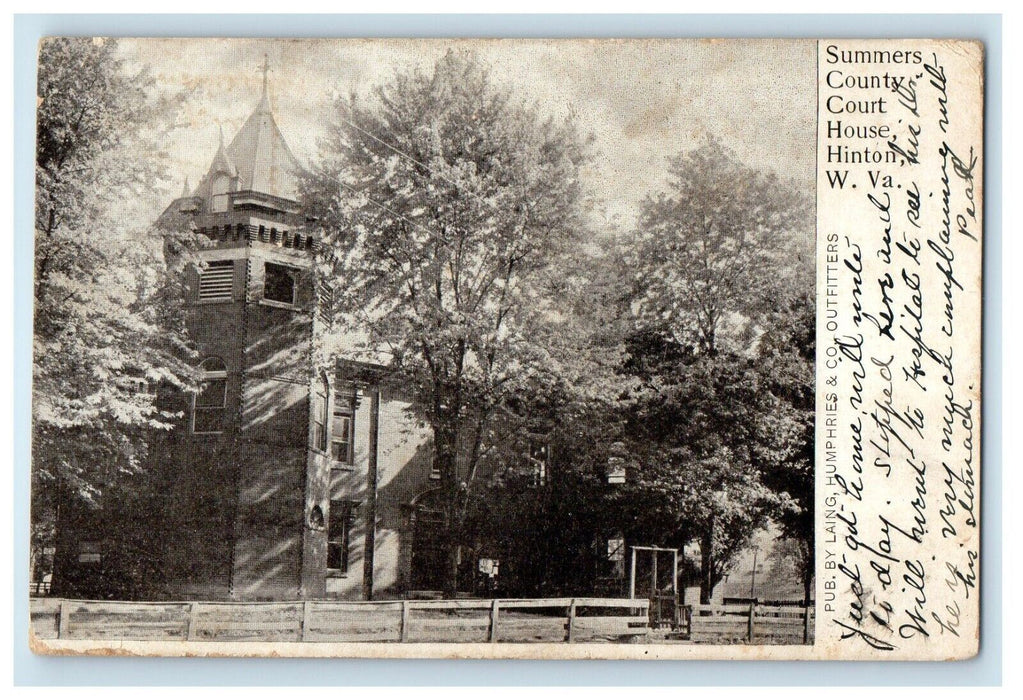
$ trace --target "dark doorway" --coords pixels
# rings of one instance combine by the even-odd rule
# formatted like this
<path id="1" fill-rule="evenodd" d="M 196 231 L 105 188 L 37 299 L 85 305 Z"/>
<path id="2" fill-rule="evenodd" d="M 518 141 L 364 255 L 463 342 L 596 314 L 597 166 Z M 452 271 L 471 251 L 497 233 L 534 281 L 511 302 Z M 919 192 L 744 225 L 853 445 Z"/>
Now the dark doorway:
<path id="1" fill-rule="evenodd" d="M 444 587 L 447 562 L 447 553 L 445 545 L 445 519 L 442 511 L 417 504 L 412 515 L 412 548 L 410 586 L 413 591 L 441 591 Z"/>

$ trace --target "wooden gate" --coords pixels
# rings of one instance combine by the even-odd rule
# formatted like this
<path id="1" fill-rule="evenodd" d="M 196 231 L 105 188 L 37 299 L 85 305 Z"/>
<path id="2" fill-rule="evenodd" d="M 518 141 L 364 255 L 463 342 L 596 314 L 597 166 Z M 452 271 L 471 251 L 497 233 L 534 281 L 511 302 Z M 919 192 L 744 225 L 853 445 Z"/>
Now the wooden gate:
<path id="1" fill-rule="evenodd" d="M 678 549 L 647 546 L 631 546 L 630 580 L 629 595 L 630 599 L 646 598 L 650 605 L 650 625 L 655 628 L 666 626 L 675 629 L 679 625 Z"/>

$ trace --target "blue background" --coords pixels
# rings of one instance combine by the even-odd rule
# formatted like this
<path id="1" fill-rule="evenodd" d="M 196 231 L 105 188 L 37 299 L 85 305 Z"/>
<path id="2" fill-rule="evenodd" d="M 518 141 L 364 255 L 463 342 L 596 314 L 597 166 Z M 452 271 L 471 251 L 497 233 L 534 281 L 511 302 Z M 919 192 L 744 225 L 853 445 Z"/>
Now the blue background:
<path id="1" fill-rule="evenodd" d="M 726 685 L 999 685 L 1002 672 L 1002 454 L 1001 252 L 1002 248 L 1002 16 L 998 15 L 113 15 L 16 15 L 14 23 L 14 86 L 15 90 L 14 383 L 14 680 L 16 685 Z M 32 655 L 27 646 L 28 615 L 29 467 L 31 340 L 35 62 L 37 41 L 45 35 L 125 36 L 358 37 L 798 37 L 810 38 L 905 37 L 981 39 L 986 45 L 985 225 L 982 498 L 982 640 L 980 656 L 964 662 L 450 661 L 432 660 L 274 659 L 145 659 L 48 657 Z"/>

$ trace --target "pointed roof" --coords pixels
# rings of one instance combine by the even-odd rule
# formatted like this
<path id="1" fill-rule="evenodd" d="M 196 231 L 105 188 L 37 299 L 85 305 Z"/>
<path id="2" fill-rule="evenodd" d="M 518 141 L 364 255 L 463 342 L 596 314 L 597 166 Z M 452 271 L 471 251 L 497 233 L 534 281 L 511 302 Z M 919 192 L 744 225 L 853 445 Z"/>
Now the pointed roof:
<path id="1" fill-rule="evenodd" d="M 238 173 L 236 168 L 231 158 L 225 149 L 224 143 L 223 130 L 221 125 L 219 132 L 219 144 L 218 149 L 207 175 L 211 180 L 213 175 L 225 174 L 231 177 L 236 177 Z"/>
<path id="2" fill-rule="evenodd" d="M 239 179 L 238 189 L 255 191 L 294 200 L 297 196 L 297 175 L 300 167 L 282 135 L 271 111 L 265 89 L 259 104 L 227 148 L 227 152 L 236 168 Z"/>
<path id="3" fill-rule="evenodd" d="M 220 146 L 208 172 L 197 190 L 197 194 L 208 197 L 209 186 L 216 174 L 225 173 L 238 178 L 236 191 L 249 190 L 291 200 L 297 200 L 298 181 L 297 177 L 301 167 L 286 142 L 276 122 L 271 109 L 268 94 L 267 76 L 268 66 L 264 64 L 263 86 L 260 100 L 255 109 L 225 149 L 222 131 Z"/>

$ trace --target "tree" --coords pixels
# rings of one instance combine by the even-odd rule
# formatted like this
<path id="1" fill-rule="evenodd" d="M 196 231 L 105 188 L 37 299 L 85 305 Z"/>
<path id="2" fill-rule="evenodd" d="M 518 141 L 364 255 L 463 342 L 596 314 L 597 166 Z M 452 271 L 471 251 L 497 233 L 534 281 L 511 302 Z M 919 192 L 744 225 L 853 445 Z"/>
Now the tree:
<path id="1" fill-rule="evenodd" d="M 802 580 L 805 605 L 811 600 L 815 564 L 814 552 L 815 375 L 816 341 L 815 297 L 811 289 L 791 297 L 779 299 L 775 310 L 770 316 L 772 321 L 758 343 L 757 366 L 771 397 L 772 407 L 761 416 L 763 438 L 758 459 L 763 466 L 764 482 L 781 497 L 781 507 L 775 516 L 785 538 L 791 540 Z"/>
<path id="2" fill-rule="evenodd" d="M 668 190 L 649 197 L 642 203 L 634 261 L 639 294 L 637 305 L 639 318 L 667 329 L 676 341 L 693 346 L 698 352 L 712 354 L 721 349 L 748 350 L 764 313 L 769 310 L 779 291 L 812 285 L 812 212 L 810 198 L 773 173 L 763 173 L 739 162 L 734 154 L 716 139 L 708 139 L 700 148 L 670 158 Z"/>
<path id="3" fill-rule="evenodd" d="M 763 479 L 764 414 L 774 409 L 768 385 L 752 361 L 774 304 L 810 280 L 812 219 L 809 199 L 788 183 L 744 165 L 718 141 L 711 138 L 699 148 L 670 158 L 668 189 L 643 201 L 633 262 L 637 294 L 635 305 L 637 328 L 627 369 L 644 382 L 636 400 L 636 453 L 642 456 L 636 487 L 681 541 L 698 534 L 701 553 L 701 601 L 706 604 L 732 557 L 764 522 L 778 501 Z"/>
<path id="4" fill-rule="evenodd" d="M 159 155 L 150 126 L 155 116 L 164 114 L 167 102 L 154 95 L 147 75 L 130 73 L 117 57 L 115 41 L 58 37 L 41 43 L 39 61 L 36 169 L 33 406 L 33 532 L 50 538 L 53 529 L 45 525 L 62 505 L 97 504 L 103 491 L 143 466 L 149 431 L 168 428 L 171 416 L 156 408 L 153 389 L 157 385 L 189 386 L 191 376 L 178 290 L 161 262 L 159 239 L 131 221 L 129 204 L 160 183 Z"/>
<path id="5" fill-rule="evenodd" d="M 521 419 L 510 399 L 518 395 L 545 391 L 547 352 L 536 340 L 538 328 L 558 321 L 549 296 L 548 263 L 574 245 L 582 235 L 580 168 L 587 159 L 587 146 L 571 120 L 543 119 L 536 108 L 520 103 L 494 82 L 485 66 L 472 54 L 450 51 L 428 73 L 418 70 L 399 74 L 365 98 L 339 98 L 321 155 L 302 188 L 309 214 L 319 221 L 331 249 L 322 269 L 337 282 L 341 327 L 349 331 L 347 353 L 386 361 L 415 392 L 420 414 L 431 428 L 435 458 L 445 489 L 449 557 L 448 596 L 457 588 L 457 543 L 468 495 L 480 463 L 495 438 L 492 419 L 499 412 L 506 423 Z"/>
<path id="6" fill-rule="evenodd" d="M 546 423 L 550 453 L 543 479 L 534 464 L 522 457 L 529 454 L 527 440 L 515 441 L 496 451 L 488 463 L 487 478 L 481 481 L 469 511 L 466 530 L 481 556 L 500 559 L 500 588 L 502 596 L 529 597 L 607 594 L 598 587 L 611 573 L 607 558 L 607 541 L 621 529 L 617 512 L 612 509 L 605 472 L 608 449 L 604 427 L 607 414 L 582 415 L 562 397 L 557 406 L 547 407 L 552 417 Z"/>
<path id="7" fill-rule="evenodd" d="M 701 602 L 708 603 L 713 590 L 728 571 L 731 562 L 777 507 L 777 498 L 764 483 L 756 459 L 762 437 L 760 416 L 772 406 L 751 358 L 722 352 L 714 355 L 701 354 L 672 340 L 666 333 L 648 333 L 630 341 L 630 361 L 626 368 L 644 381 L 630 410 L 631 422 L 628 430 L 633 466 L 623 496 L 634 526 L 632 537 L 683 548 L 694 538 L 700 545 L 700 576 Z"/>
<path id="8" fill-rule="evenodd" d="M 530 417 L 529 428 L 534 436 L 542 435 L 552 451 L 545 485 L 538 485 L 536 465 L 524 458 L 529 452 L 529 439 L 503 441 L 488 455 L 486 475 L 476 491 L 466 529 L 483 556 L 497 557 L 501 560 L 500 593 L 505 596 L 582 595 L 621 595 L 624 591 L 624 561 L 610 557 L 608 546 L 632 527 L 633 503 L 622 497 L 622 485 L 609 482 L 609 471 L 628 462 L 624 442 L 628 417 L 624 407 L 634 381 L 620 370 L 625 358 L 624 338 L 631 327 L 629 270 L 620 263 L 626 256 L 627 241 L 613 220 L 594 221 L 590 240 L 549 261 L 549 296 L 556 299 L 558 323 L 535 328 L 534 342 L 545 348 L 548 382 L 544 392 L 520 395 L 516 414 Z"/>

